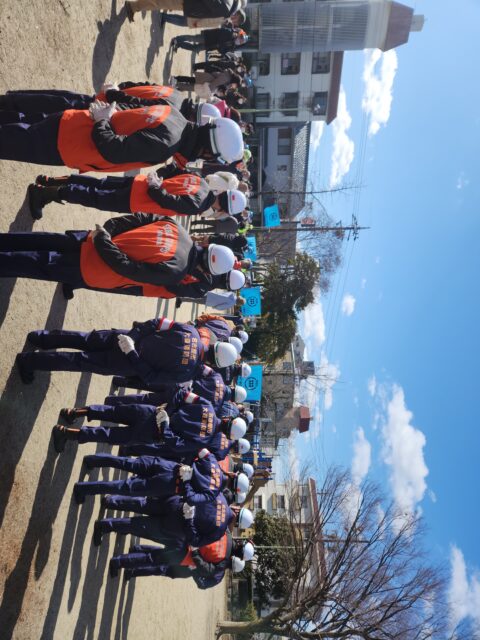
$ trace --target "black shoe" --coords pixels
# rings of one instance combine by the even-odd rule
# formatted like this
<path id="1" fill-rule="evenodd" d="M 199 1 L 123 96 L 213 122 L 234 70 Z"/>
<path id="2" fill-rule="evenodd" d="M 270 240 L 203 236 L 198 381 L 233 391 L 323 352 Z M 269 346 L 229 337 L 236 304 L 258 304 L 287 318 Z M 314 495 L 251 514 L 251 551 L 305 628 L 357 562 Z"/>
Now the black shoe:
<path id="1" fill-rule="evenodd" d="M 68 183 L 69 176 L 52 177 L 45 175 L 41 174 L 36 177 L 35 182 L 36 185 L 45 186 L 43 187 L 52 186 L 57 187 L 65 185 Z"/>
<path id="2" fill-rule="evenodd" d="M 46 188 L 35 184 L 30 184 L 28 187 L 27 192 L 29 204 L 29 207 L 31 215 L 34 220 L 40 220 L 43 216 L 43 206 L 48 203 L 44 201 L 42 191 Z"/>
<path id="3" fill-rule="evenodd" d="M 80 505 L 84 503 L 85 501 L 85 495 L 78 484 L 77 482 L 74 486 L 73 494 L 76 504 Z"/>
<path id="4" fill-rule="evenodd" d="M 18 354 L 15 361 L 18 373 L 21 379 L 24 384 L 32 384 L 34 380 L 35 376 L 33 371 L 27 368 L 23 360 L 23 354 Z"/>
<path id="5" fill-rule="evenodd" d="M 183 302 L 181 298 L 177 298 L 175 304 L 175 308 L 178 309 L 179 309 L 182 303 Z"/>
<path id="6" fill-rule="evenodd" d="M 124 573 L 124 581 L 127 582 L 134 577 L 132 570 L 125 570 Z"/>
<path id="7" fill-rule="evenodd" d="M 64 451 L 66 442 L 68 438 L 66 432 L 65 428 L 61 425 L 55 425 L 52 430 L 52 436 L 54 448 L 57 453 L 61 453 Z"/>
<path id="8" fill-rule="evenodd" d="M 93 460 L 91 460 L 91 457 L 93 457 L 88 455 L 83 458 L 83 465 L 84 465 L 86 469 L 90 470 L 94 469 L 96 465 L 95 464 Z"/>
<path id="9" fill-rule="evenodd" d="M 133 10 L 131 6 L 131 2 L 130 2 L 127 0 L 125 3 L 125 8 L 127 17 L 129 22 L 134 22 L 134 16 L 135 12 Z"/>
<path id="10" fill-rule="evenodd" d="M 103 494 L 101 498 L 101 507 L 106 510 L 110 509 L 114 509 L 114 507 L 110 505 L 109 501 L 110 495 L 111 494 Z"/>
<path id="11" fill-rule="evenodd" d="M 173 51 L 173 53 L 175 53 L 177 52 L 179 47 L 178 46 L 178 42 L 176 38 L 173 38 L 171 41 L 171 47 Z"/>
<path id="12" fill-rule="evenodd" d="M 63 295 L 66 300 L 70 300 L 74 298 L 74 290 L 72 286 L 68 284 L 64 283 L 62 285 L 62 291 Z"/>
<path id="13" fill-rule="evenodd" d="M 31 345 L 37 348 L 42 349 L 43 349 L 42 342 L 42 336 L 37 333 L 39 332 L 32 331 L 27 334 L 27 342 Z"/>
<path id="14" fill-rule="evenodd" d="M 78 417 L 75 409 L 66 408 L 62 408 L 60 412 L 60 417 L 64 420 L 70 425 L 74 423 Z"/>
<path id="15" fill-rule="evenodd" d="M 96 521 L 94 525 L 93 542 L 94 546 L 100 546 L 102 542 L 103 534 L 102 526 L 100 521 Z"/>
<path id="16" fill-rule="evenodd" d="M 115 578 L 118 577 L 119 569 L 118 565 L 115 563 L 113 558 L 111 558 L 109 564 L 109 574 L 111 578 Z"/>

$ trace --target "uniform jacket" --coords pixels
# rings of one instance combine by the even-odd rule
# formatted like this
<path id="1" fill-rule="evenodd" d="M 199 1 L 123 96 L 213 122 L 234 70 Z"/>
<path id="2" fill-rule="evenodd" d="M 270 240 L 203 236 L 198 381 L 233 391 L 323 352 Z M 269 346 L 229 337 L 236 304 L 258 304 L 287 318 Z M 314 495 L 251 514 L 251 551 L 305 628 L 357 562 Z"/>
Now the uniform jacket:
<path id="1" fill-rule="evenodd" d="M 109 120 L 92 121 L 88 110 L 67 110 L 63 112 L 60 121 L 57 142 L 58 151 L 65 165 L 84 172 L 93 170 L 117 172 L 154 165 L 164 162 L 178 152 L 192 152 L 195 142 L 197 126 L 187 121 L 179 111 L 168 105 L 157 105 L 116 111 Z"/>
<path id="2" fill-rule="evenodd" d="M 209 186 L 206 180 L 193 173 L 180 173 L 172 177 L 164 179 L 160 188 L 153 188 L 148 185 L 147 176 L 141 174 L 134 177 L 130 197 L 130 211 L 140 211 L 169 216 L 180 215 L 198 215 L 211 207 L 215 200 L 215 195 Z"/>
<path id="3" fill-rule="evenodd" d="M 152 106 L 156 104 L 166 104 L 172 106 L 180 111 L 185 100 L 183 93 L 170 86 L 158 85 L 147 82 L 124 82 L 119 84 L 119 90 L 111 89 L 97 94 L 96 98 L 109 103 L 116 102 L 121 108 L 125 105 L 131 108 L 138 108 L 144 106 Z"/>
<path id="4" fill-rule="evenodd" d="M 230 321 L 224 320 L 221 316 L 204 314 L 195 320 L 195 324 L 197 327 L 205 327 L 211 331 L 216 336 L 218 340 L 224 341 L 228 341 L 228 339 L 231 335 L 234 325 Z"/>
<path id="5" fill-rule="evenodd" d="M 220 409 L 225 401 L 230 398 L 230 391 L 225 384 L 221 375 L 209 367 L 205 365 L 199 370 L 199 374 L 193 381 L 191 387 L 193 392 L 210 401 L 218 415 Z"/>

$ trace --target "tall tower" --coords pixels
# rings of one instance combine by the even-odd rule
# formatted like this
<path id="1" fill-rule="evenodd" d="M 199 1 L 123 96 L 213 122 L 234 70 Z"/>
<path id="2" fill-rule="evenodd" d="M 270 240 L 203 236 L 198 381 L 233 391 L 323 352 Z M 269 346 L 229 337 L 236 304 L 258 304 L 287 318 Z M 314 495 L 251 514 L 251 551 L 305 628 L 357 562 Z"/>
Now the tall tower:
<path id="1" fill-rule="evenodd" d="M 384 51 L 397 47 L 407 42 L 411 31 L 420 31 L 423 26 L 423 16 L 414 15 L 413 9 L 392 0 L 315 0 L 249 5 L 248 12 L 254 29 L 258 34 L 258 49 L 261 53 L 316 52 L 329 52 L 378 48 Z"/>

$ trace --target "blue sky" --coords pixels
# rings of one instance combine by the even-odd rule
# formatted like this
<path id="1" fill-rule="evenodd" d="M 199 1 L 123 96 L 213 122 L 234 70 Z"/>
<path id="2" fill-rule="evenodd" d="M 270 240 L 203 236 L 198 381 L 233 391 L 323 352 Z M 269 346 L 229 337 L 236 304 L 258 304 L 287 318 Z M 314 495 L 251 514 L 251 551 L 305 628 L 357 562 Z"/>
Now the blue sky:
<path id="1" fill-rule="evenodd" d="M 309 354 L 339 379 L 331 390 L 317 396 L 316 423 L 309 436 L 296 436 L 295 444 L 302 457 L 314 443 L 322 461 L 348 464 L 360 481 L 366 473 L 389 486 L 390 494 L 406 511 L 421 509 L 429 527 L 429 543 L 433 556 L 451 566 L 450 594 L 452 621 L 466 616 L 480 624 L 479 480 L 480 424 L 478 413 L 480 306 L 477 281 L 480 273 L 480 118 L 479 45 L 480 3 L 470 0 L 448 4 L 444 1 L 422 0 L 414 8 L 428 18 L 422 33 L 412 33 L 409 43 L 392 54 L 354 52 L 345 56 L 338 121 L 315 134 L 318 143 L 311 153 L 310 181 L 321 189 L 332 184 L 364 184 L 358 201 L 351 195 L 323 200 L 332 216 L 348 224 L 354 211 L 362 225 L 371 226 L 356 243 L 346 243 L 344 264 L 329 293 L 308 310 L 301 323 Z"/>

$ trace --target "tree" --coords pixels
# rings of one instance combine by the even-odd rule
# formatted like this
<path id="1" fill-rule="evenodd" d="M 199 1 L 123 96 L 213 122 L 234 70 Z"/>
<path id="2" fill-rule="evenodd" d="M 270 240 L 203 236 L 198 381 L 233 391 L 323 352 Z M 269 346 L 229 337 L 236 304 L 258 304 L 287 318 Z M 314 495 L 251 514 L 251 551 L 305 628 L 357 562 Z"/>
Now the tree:
<path id="1" fill-rule="evenodd" d="M 443 572 L 426 561 L 422 544 L 423 534 L 420 516 L 400 513 L 392 503 L 386 504 L 378 488 L 367 480 L 359 487 L 353 484 L 348 473 L 335 468 L 326 471 L 319 491 L 312 501 L 312 514 L 309 521 L 302 521 L 294 494 L 289 500 L 288 519 L 292 542 L 291 561 L 285 572 L 285 596 L 269 614 L 253 622 L 219 622 L 217 638 L 228 632 L 241 638 L 256 633 L 268 633 L 298 640 L 350 639 L 373 640 L 426 640 L 446 636 L 448 609 L 445 600 L 445 581 Z M 297 501 L 301 495 L 301 489 L 297 489 Z"/>
<path id="2" fill-rule="evenodd" d="M 259 610 L 272 601 L 286 596 L 285 589 L 287 585 L 284 577 L 292 569 L 292 558 L 289 547 L 295 543 L 291 538 L 292 532 L 288 518 L 281 516 L 272 516 L 261 510 L 256 514 L 255 523 L 255 533 L 253 539 L 256 549 L 256 567 L 254 572 L 256 592 Z"/>
<path id="3" fill-rule="evenodd" d="M 296 332 L 297 314 L 314 300 L 314 291 L 320 277 L 320 268 L 317 261 L 306 254 L 298 251 L 293 258 L 283 265 L 270 263 L 263 274 L 262 299 L 262 316 L 254 330 L 250 334 L 248 346 L 248 351 L 268 363 L 272 363 L 283 356 L 289 348 Z"/>

